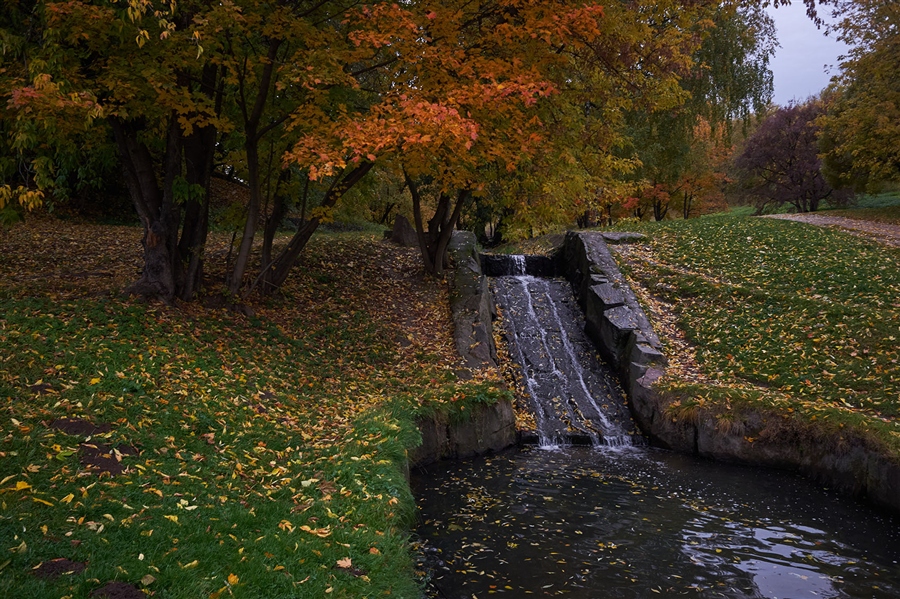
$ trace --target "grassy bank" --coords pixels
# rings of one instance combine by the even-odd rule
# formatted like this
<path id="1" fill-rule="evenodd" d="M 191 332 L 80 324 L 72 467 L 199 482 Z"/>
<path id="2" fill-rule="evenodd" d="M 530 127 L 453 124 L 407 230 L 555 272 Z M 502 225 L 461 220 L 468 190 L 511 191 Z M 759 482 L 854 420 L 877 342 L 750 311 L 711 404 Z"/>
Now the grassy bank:
<path id="1" fill-rule="evenodd" d="M 894 191 L 889 191 L 878 194 L 860 196 L 852 208 L 846 209 L 825 210 L 821 213 L 830 216 L 839 216 L 854 219 L 890 224 L 900 224 L 900 192 Z"/>
<path id="2" fill-rule="evenodd" d="M 649 302 L 659 298 L 661 307 L 674 313 L 678 327 L 694 350 L 699 377 L 674 367 L 663 384 L 682 399 L 673 405 L 673 414 L 688 417 L 703 409 L 716 416 L 724 428 L 733 425 L 744 411 L 776 413 L 783 421 L 785 430 L 846 433 L 885 449 L 900 459 L 900 352 L 900 252 L 836 231 L 804 224 L 731 215 L 640 225 L 651 243 L 628 250 L 622 266 L 647 293 Z"/>
<path id="3" fill-rule="evenodd" d="M 316 238 L 281 297 L 252 305 L 245 314 L 198 303 L 171 308 L 124 299 L 117 294 L 139 269 L 139 230 L 126 227 L 99 227 L 46 221 L 17 227 L 0 238 L 0 396 L 4 404 L 0 427 L 0 495 L 0 595 L 22 597 L 85 597 L 113 580 L 161 598 L 233 597 L 416 597 L 418 592 L 406 536 L 414 508 L 403 473 L 406 450 L 419 440 L 412 420 L 419 410 L 462 410 L 470 401 L 490 401 L 501 393 L 493 373 L 477 373 L 473 381 L 459 382 L 443 285 L 422 278 L 415 254 L 359 234 L 330 234 Z M 209 249 L 213 258 L 223 255 L 228 240 L 215 238 Z"/>

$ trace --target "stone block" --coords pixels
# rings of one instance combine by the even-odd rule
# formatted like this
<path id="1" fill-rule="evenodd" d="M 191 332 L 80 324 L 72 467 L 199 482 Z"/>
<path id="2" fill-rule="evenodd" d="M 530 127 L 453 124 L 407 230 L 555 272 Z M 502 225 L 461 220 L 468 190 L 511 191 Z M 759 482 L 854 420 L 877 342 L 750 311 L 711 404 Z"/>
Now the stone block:
<path id="1" fill-rule="evenodd" d="M 625 296 L 622 291 L 611 283 L 606 282 L 601 284 L 594 285 L 590 287 L 589 294 L 593 294 L 598 299 L 604 310 L 624 305 L 625 303 Z M 593 301 L 589 297 L 588 302 Z"/>
<path id="2" fill-rule="evenodd" d="M 416 231 L 406 217 L 399 215 L 395 218 L 393 228 L 390 234 L 390 240 L 395 243 L 404 247 L 419 247 L 418 239 Z"/>
<path id="3" fill-rule="evenodd" d="M 647 343 L 639 341 L 637 337 L 643 337 L 643 335 L 635 334 L 636 341 L 629 350 L 629 361 L 643 366 L 656 365 L 663 366 L 668 364 L 664 354 L 654 347 Z"/>
<path id="4" fill-rule="evenodd" d="M 631 243 L 643 240 L 647 237 L 642 234 L 634 232 L 605 232 L 601 234 L 607 243 L 616 244 Z"/>
<path id="5" fill-rule="evenodd" d="M 476 367 L 487 365 L 496 365 L 497 360 L 496 349 L 493 338 L 492 323 L 495 311 L 487 281 L 483 275 L 475 237 L 472 232 L 456 231 L 451 239 L 448 249 L 455 268 L 451 279 L 450 300 L 451 316 L 454 327 L 454 338 L 457 351 L 465 360 L 468 367 Z"/>
<path id="6" fill-rule="evenodd" d="M 612 367 L 619 369 L 622 365 L 622 359 L 634 332 L 638 327 L 634 312 L 626 306 L 620 306 L 604 311 L 600 319 L 599 328 L 599 336 L 601 344 L 607 349 L 606 353 L 613 357 Z"/>

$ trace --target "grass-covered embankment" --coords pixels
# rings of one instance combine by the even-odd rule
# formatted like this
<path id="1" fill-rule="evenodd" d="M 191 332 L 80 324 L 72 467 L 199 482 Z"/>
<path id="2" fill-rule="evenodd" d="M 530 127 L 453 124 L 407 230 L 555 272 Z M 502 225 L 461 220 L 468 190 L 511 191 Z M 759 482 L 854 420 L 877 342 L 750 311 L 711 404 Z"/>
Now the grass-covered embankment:
<path id="1" fill-rule="evenodd" d="M 464 409 L 469 401 L 490 401 L 502 392 L 486 372 L 465 383 L 457 380 L 444 290 L 438 282 L 422 279 L 415 254 L 360 235 L 324 235 L 315 239 L 281 297 L 252 305 L 252 316 L 196 303 L 172 308 L 125 299 L 115 293 L 137 275 L 140 231 L 133 228 L 72 225 L 49 221 L 18 227 L 0 237 L 0 383 L 3 406 L 0 437 L 0 595 L 22 597 L 85 597 L 114 580 L 161 598 L 236 597 L 413 597 L 419 595 L 406 535 L 414 507 L 402 469 L 407 449 L 418 441 L 413 419 L 421 409 Z M 209 255 L 224 253 L 225 238 L 212 241 Z M 72 420 L 98 429 L 72 433 Z"/>
<path id="2" fill-rule="evenodd" d="M 900 342 L 900 251 L 833 230 L 798 223 L 736 216 L 718 216 L 640 226 L 651 237 L 648 245 L 630 252 L 624 268 L 639 285 L 668 303 L 675 312 L 678 326 L 695 349 L 701 377 L 693 377 L 674 367 L 662 382 L 663 389 L 682 399 L 669 407 L 675 417 L 695 417 L 701 412 L 716 418 L 724 432 L 739 429 L 742 413 L 776 415 L 780 430 L 806 433 L 831 435 L 836 441 L 851 436 L 900 460 Z"/>

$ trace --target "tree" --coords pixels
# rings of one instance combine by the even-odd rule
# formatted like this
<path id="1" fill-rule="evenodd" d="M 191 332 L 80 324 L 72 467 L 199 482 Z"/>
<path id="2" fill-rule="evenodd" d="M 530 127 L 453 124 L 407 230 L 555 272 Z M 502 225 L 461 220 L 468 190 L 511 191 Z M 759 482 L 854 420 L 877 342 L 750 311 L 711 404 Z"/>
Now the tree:
<path id="1" fill-rule="evenodd" d="M 815 120 L 825 111 L 822 102 L 818 100 L 810 100 L 803 104 L 792 104 L 778 109 L 764 120 L 746 142 L 735 163 L 740 172 L 743 185 L 755 204 L 758 213 L 787 204 L 793 206 L 797 212 L 815 212 L 819 207 L 821 202 L 827 199 L 834 204 L 846 202 L 853 193 L 846 189 L 834 190 L 826 180 L 822 172 L 817 143 L 819 130 Z"/>
<path id="2" fill-rule="evenodd" d="M 22 47 L 28 66 L 18 80 L 6 79 L 19 131 L 44 122 L 62 138 L 67 122 L 83 127 L 104 123 L 112 131 L 132 200 L 144 227 L 144 270 L 128 291 L 169 300 L 193 298 L 202 282 L 203 254 L 208 226 L 208 188 L 216 157 L 247 184 L 251 197 L 243 219 L 243 232 L 227 287 L 236 296 L 242 289 L 264 201 L 275 202 L 265 229 L 264 260 L 270 281 L 283 280 L 318 221 L 315 214 L 283 253 L 270 260 L 272 239 L 294 179 L 303 173 L 283 167 L 282 155 L 298 137 L 285 125 L 321 110 L 335 109 L 359 86 L 351 67 L 384 50 L 348 38 L 358 28 L 345 18 L 356 3 L 295 1 L 272 3 L 249 0 L 225 3 L 191 0 L 180 2 L 77 0 L 70 2 L 32 2 L 34 36 Z M 327 183 L 322 202 L 326 207 L 371 167 L 363 166 L 353 177 Z"/>
<path id="3" fill-rule="evenodd" d="M 900 59 L 900 6 L 892 0 L 834 0 L 834 16 L 839 19 L 834 27 L 840 39 L 852 47 L 841 63 L 841 72 L 827 93 L 828 112 L 819 119 L 825 133 L 822 149 L 830 181 L 836 185 L 849 184 L 861 190 L 884 181 L 900 180 L 900 103 L 900 75 L 897 70 Z"/>
<path id="4" fill-rule="evenodd" d="M 702 195 L 712 198 L 717 192 L 715 188 L 724 179 L 724 173 L 707 168 L 714 162 L 722 167 L 721 155 L 728 152 L 727 135 L 721 135 L 720 130 L 730 131 L 733 123 L 747 120 L 753 112 L 762 111 L 772 97 L 772 76 L 767 64 L 775 46 L 774 26 L 770 17 L 758 6 L 722 4 L 710 16 L 710 22 L 698 32 L 703 41 L 692 55 L 693 63 L 680 82 L 683 102 L 665 110 L 629 112 L 626 117 L 627 137 L 619 152 L 633 157 L 638 166 L 626 176 L 632 183 L 626 203 L 634 216 L 640 218 L 649 212 L 657 222 L 666 217 L 673 202 L 680 204 L 683 217 L 689 217 L 695 198 Z"/>

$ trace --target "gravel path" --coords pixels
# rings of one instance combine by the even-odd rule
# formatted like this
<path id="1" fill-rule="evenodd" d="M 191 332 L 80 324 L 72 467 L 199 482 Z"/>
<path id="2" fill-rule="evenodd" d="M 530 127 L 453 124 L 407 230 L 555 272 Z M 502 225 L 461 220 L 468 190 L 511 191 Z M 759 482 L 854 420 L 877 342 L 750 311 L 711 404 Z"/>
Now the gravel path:
<path id="1" fill-rule="evenodd" d="M 896 225 L 848 218 L 810 213 L 801 213 L 797 214 L 787 214 L 767 215 L 766 218 L 773 218 L 796 221 L 823 227 L 838 227 L 852 234 L 886 244 L 893 247 L 900 247 L 900 225 Z"/>

